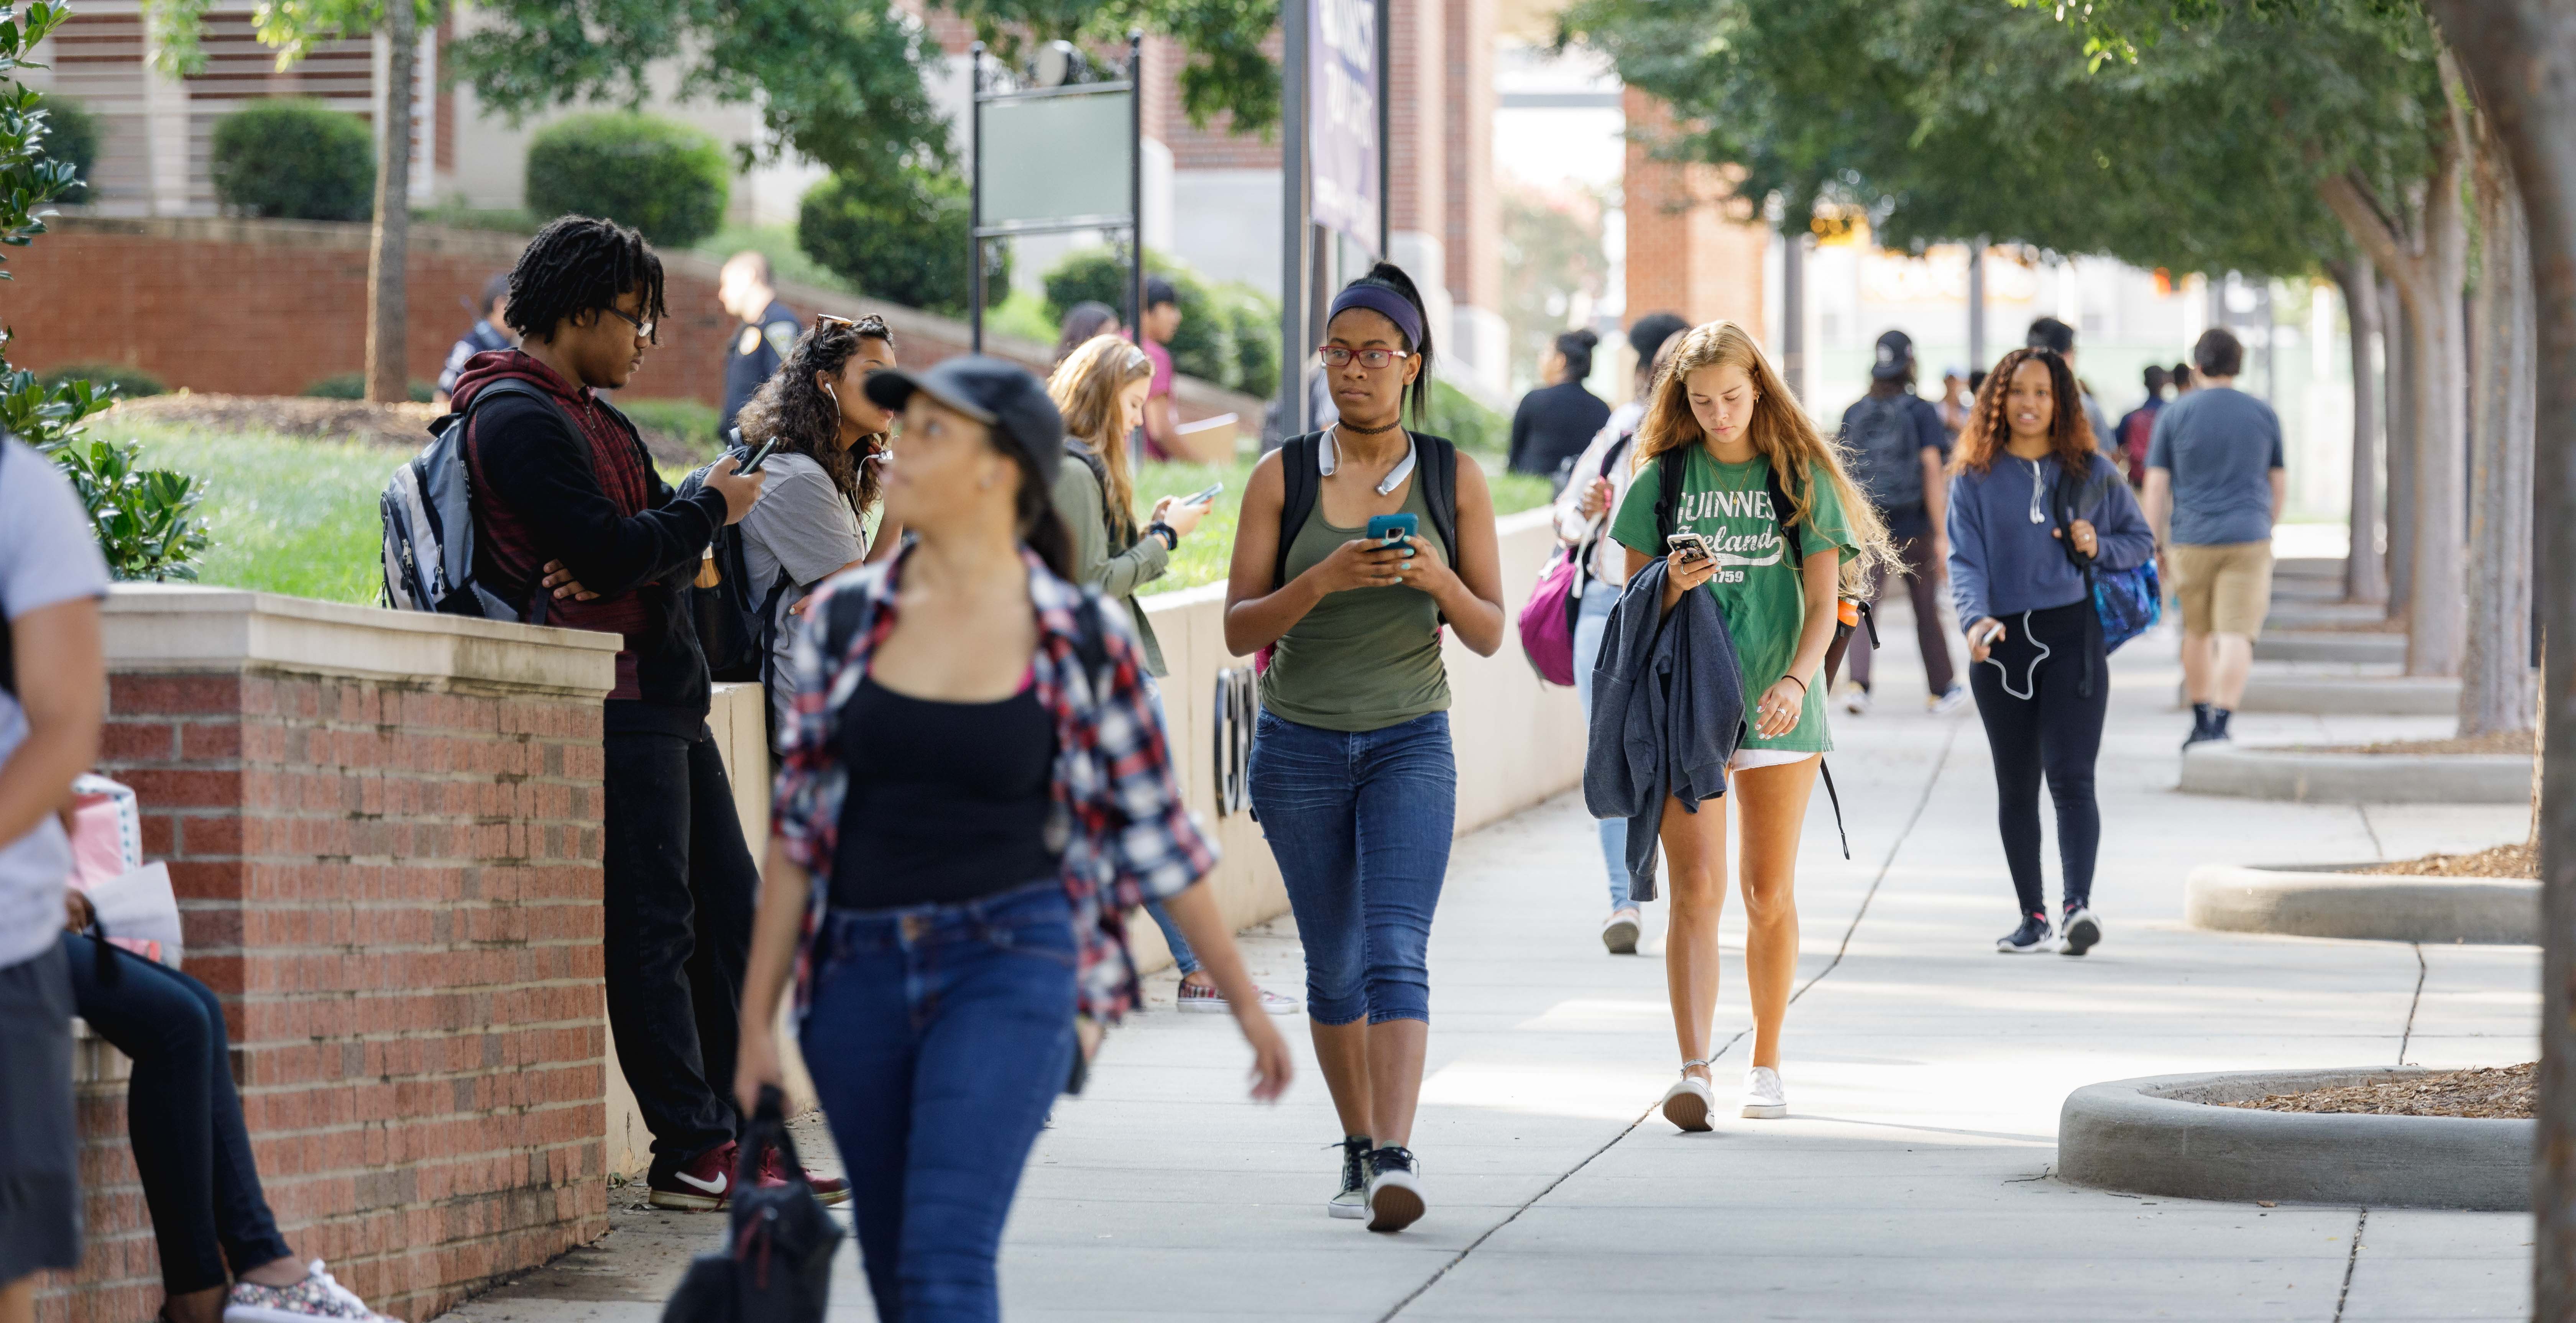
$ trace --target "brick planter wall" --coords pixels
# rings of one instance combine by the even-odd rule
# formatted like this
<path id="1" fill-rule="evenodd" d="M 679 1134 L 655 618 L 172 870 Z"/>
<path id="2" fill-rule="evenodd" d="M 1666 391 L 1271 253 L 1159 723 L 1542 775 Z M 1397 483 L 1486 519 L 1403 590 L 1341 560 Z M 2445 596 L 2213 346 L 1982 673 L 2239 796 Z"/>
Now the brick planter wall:
<path id="1" fill-rule="evenodd" d="M 188 936 L 185 968 L 223 996 L 246 1115 L 268 1198 L 297 1253 L 328 1259 L 339 1278 L 388 1314 L 426 1319 L 499 1274 L 529 1267 L 605 1231 L 606 1038 L 600 978 L 600 697 L 612 681 L 614 636 L 406 614 L 216 589 L 121 585 L 106 610 L 112 700 L 102 762 L 141 798 L 146 856 L 169 861 Z M 83 1168 L 90 1236 L 84 1269 L 45 1297 L 42 1319 L 128 1323 L 151 1316 L 161 1301 L 157 1256 L 127 1144 L 121 1062 L 101 1043 L 83 1052 Z"/>

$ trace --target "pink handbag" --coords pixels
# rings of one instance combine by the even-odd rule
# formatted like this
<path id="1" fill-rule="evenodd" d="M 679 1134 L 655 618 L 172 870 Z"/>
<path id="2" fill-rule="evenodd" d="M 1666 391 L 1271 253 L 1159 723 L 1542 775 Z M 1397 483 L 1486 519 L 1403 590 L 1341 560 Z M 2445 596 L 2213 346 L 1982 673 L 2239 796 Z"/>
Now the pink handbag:
<path id="1" fill-rule="evenodd" d="M 1581 561 L 1586 544 L 1561 547 L 1543 568 L 1516 622 L 1526 658 L 1543 682 L 1570 687 L 1576 684 L 1573 633 L 1584 576 Z"/>

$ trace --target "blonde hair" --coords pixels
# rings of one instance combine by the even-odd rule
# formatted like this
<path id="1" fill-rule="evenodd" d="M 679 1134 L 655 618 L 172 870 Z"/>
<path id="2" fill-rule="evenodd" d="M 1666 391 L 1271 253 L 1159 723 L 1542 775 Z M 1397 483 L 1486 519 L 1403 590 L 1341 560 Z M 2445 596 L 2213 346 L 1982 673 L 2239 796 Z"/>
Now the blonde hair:
<path id="1" fill-rule="evenodd" d="M 1105 504 L 1112 533 L 1122 538 L 1135 529 L 1133 482 L 1119 396 L 1126 387 L 1153 374 L 1152 363 L 1139 347 L 1118 336 L 1098 335 L 1078 345 L 1048 379 L 1047 390 L 1063 418 L 1066 435 L 1078 439 L 1102 460 L 1106 471 Z"/>
<path id="2" fill-rule="evenodd" d="M 1664 453 L 1706 443 L 1706 436 L 1690 406 L 1686 378 L 1695 370 L 1730 365 L 1745 372 L 1758 393 L 1745 435 L 1757 453 L 1767 460 L 1792 506 L 1794 523 L 1808 528 L 1815 471 L 1821 468 L 1830 482 L 1857 552 L 1839 562 L 1840 592 L 1845 597 L 1864 597 L 1872 570 L 1884 568 L 1903 571 L 1875 505 L 1850 481 L 1843 444 L 1820 433 L 1769 361 L 1757 339 L 1731 320 L 1703 324 L 1683 334 L 1653 378 L 1645 414 L 1639 425 L 1633 466 L 1640 471 Z"/>

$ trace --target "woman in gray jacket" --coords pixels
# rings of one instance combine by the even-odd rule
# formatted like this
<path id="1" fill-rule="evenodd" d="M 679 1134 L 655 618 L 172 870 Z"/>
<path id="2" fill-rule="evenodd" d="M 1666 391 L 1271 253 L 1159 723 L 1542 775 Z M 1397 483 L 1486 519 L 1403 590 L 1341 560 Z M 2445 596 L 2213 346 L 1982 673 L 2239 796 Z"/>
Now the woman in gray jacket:
<path id="1" fill-rule="evenodd" d="M 1047 389 L 1064 419 L 1069 462 L 1060 466 L 1051 490 L 1052 502 L 1073 539 L 1073 578 L 1127 608 L 1142 649 L 1149 691 L 1160 706 L 1158 680 L 1168 672 L 1149 618 L 1135 598 L 1138 589 L 1164 576 L 1181 539 L 1195 530 L 1209 506 L 1166 497 L 1157 501 L 1141 530 L 1133 515 L 1133 477 L 1127 438 L 1140 424 L 1152 377 L 1152 363 L 1135 344 L 1111 335 L 1097 335 L 1074 348 L 1049 379 Z M 1229 1009 L 1181 932 L 1156 901 L 1146 907 L 1161 930 L 1183 976 L 1177 999 L 1180 1010 L 1216 1013 Z M 1263 990 L 1262 1005 L 1273 1014 L 1295 1013 L 1302 1003 Z"/>

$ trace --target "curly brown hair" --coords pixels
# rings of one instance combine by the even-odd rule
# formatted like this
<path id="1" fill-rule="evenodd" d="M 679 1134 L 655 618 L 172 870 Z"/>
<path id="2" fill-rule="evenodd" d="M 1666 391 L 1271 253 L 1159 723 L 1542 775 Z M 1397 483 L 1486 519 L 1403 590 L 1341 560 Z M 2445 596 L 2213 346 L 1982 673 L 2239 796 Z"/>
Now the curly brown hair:
<path id="1" fill-rule="evenodd" d="M 753 445 L 777 436 L 780 449 L 805 454 L 817 462 L 862 521 L 878 502 L 880 482 L 876 467 L 865 462 L 867 455 L 881 453 L 889 440 L 886 433 L 870 434 L 846 449 L 839 444 L 842 416 L 838 400 L 818 383 L 818 376 L 837 379 L 865 340 L 879 340 L 890 352 L 896 344 L 888 324 L 872 313 L 856 320 L 823 318 L 797 342 L 784 363 L 741 410 L 736 421 L 745 444 Z"/>
<path id="2" fill-rule="evenodd" d="M 2037 361 L 2048 371 L 2053 399 L 2050 433 L 2053 452 L 2069 474 L 2087 473 L 2098 447 L 2083 408 L 2076 379 L 2062 355 L 2048 349 L 2018 348 L 2007 352 L 1985 377 L 1960 436 L 1952 468 L 1985 474 L 2009 441 L 2010 429 L 2003 416 L 2013 377 L 2024 364 Z"/>

